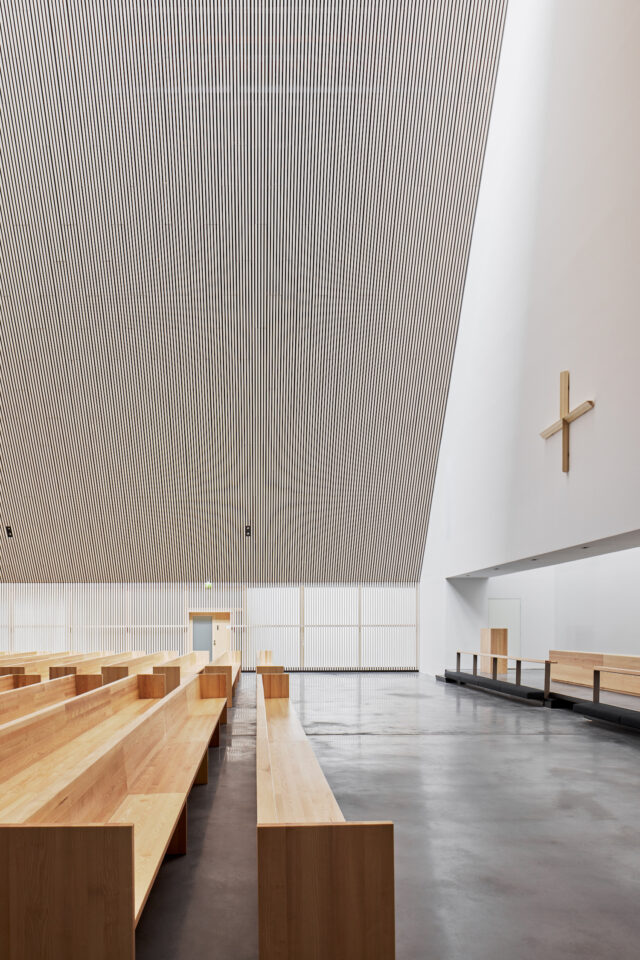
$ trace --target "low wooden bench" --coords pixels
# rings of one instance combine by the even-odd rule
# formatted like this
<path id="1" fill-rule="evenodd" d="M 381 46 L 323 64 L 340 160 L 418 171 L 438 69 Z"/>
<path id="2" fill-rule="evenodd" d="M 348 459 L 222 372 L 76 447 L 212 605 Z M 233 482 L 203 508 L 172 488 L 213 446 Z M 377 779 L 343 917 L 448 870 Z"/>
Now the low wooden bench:
<path id="1" fill-rule="evenodd" d="M 165 853 L 186 853 L 186 801 L 193 784 L 208 782 L 208 747 L 218 743 L 220 718 L 226 705 L 222 676 L 194 676 L 167 695 L 128 711 L 125 724 L 113 722 L 119 712 L 112 708 L 122 697 L 133 707 L 141 690 L 151 694 L 164 685 L 162 677 L 140 674 L 104 686 L 75 700 L 71 711 L 65 703 L 0 728 L 0 956 L 18 960 L 52 957 L 68 960 L 133 960 L 135 953 L 135 928 Z"/>
<path id="2" fill-rule="evenodd" d="M 394 860 L 393 824 L 389 822 L 346 822 L 288 697 L 288 673 L 257 676 L 257 739 L 256 746 L 259 921 L 260 960 L 392 960 L 395 956 Z"/>
<path id="3" fill-rule="evenodd" d="M 30 658 L 26 660 L 13 660 L 9 662 L 5 661 L 0 664 L 0 676 L 12 673 L 23 674 L 39 674 L 47 677 L 50 666 L 63 665 L 110 655 L 113 651 L 97 651 L 81 655 L 75 654 L 46 654 L 40 657 Z"/>
<path id="4" fill-rule="evenodd" d="M 284 666 L 273 663 L 273 654 L 271 650 L 259 650 L 256 666 L 256 673 L 259 674 L 280 673 L 284 672 Z"/>
<path id="5" fill-rule="evenodd" d="M 0 693 L 7 691 L 11 691 L 28 685 L 41 682 L 41 676 L 38 674 L 8 674 L 0 677 Z"/>
<path id="6" fill-rule="evenodd" d="M 217 658 L 211 663 L 204 666 L 204 672 L 211 674 L 222 673 L 225 677 L 227 704 L 229 710 L 233 704 L 233 693 L 237 684 L 241 671 L 241 651 L 228 651 Z"/>
<path id="7" fill-rule="evenodd" d="M 159 665 L 175 659 L 178 655 L 177 651 L 161 651 L 161 652 L 149 655 L 141 655 L 126 661 L 122 661 L 105 666 L 101 670 L 103 683 L 109 683 L 122 678 L 136 674 L 146 672 L 152 672 L 154 666 Z"/>
<path id="8" fill-rule="evenodd" d="M 153 667 L 153 674 L 163 674 L 166 678 L 166 691 L 170 692 L 182 683 L 188 680 L 196 673 L 200 673 L 209 662 L 209 654 L 205 651 L 195 651 Z"/>
<path id="9" fill-rule="evenodd" d="M 102 680 L 99 674 L 80 674 L 60 677 L 53 680 L 29 683 L 29 681 L 41 681 L 38 675 L 15 675 L 10 678 L 0 678 L 0 680 L 9 679 L 16 681 L 16 689 L 0 693 L 0 725 L 25 716 L 49 706 L 88 692 L 102 685 Z"/>
<path id="10" fill-rule="evenodd" d="M 498 661 L 510 661 L 516 663 L 516 671 L 515 686 L 521 686 L 521 675 L 522 663 L 544 665 L 544 686 L 543 695 L 546 700 L 550 696 L 551 666 L 556 662 L 550 659 L 540 659 L 494 654 L 472 651 L 456 651 L 456 671 L 461 674 L 461 656 L 466 655 L 473 657 L 472 676 L 478 677 L 478 657 L 481 656 L 491 660 L 492 666 L 491 679 L 498 681 Z"/>
<path id="11" fill-rule="evenodd" d="M 79 674 L 89 674 L 100 673 L 102 667 L 109 664 L 124 661 L 139 656 L 143 655 L 144 651 L 129 651 L 118 654 L 111 654 L 104 656 L 97 656 L 77 659 L 54 664 L 50 666 L 48 671 L 49 679 L 56 679 L 60 677 Z"/>

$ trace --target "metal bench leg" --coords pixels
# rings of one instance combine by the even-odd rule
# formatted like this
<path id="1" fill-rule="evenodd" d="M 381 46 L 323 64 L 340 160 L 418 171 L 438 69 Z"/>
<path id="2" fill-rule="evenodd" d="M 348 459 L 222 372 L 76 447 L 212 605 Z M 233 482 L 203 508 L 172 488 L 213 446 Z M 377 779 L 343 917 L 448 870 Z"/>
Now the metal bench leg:
<path id="1" fill-rule="evenodd" d="M 544 698 L 548 699 L 550 695 L 550 684 L 551 680 L 550 675 L 551 665 L 549 662 L 545 662 L 544 692 Z"/>
<path id="2" fill-rule="evenodd" d="M 498 678 L 498 659 L 494 656 L 492 659 L 492 678 L 497 681 Z"/>
<path id="3" fill-rule="evenodd" d="M 522 661 L 516 659 L 516 685 L 521 685 L 521 673 Z"/>
<path id="4" fill-rule="evenodd" d="M 461 672 L 461 653 L 458 651 L 456 655 L 456 666 L 457 672 Z"/>
<path id="5" fill-rule="evenodd" d="M 593 679 L 593 702 L 596 703 L 600 702 L 600 671 L 596 670 L 595 669 Z"/>
<path id="6" fill-rule="evenodd" d="M 478 658 L 477 654 L 473 654 L 473 675 L 477 677 L 478 667 Z"/>

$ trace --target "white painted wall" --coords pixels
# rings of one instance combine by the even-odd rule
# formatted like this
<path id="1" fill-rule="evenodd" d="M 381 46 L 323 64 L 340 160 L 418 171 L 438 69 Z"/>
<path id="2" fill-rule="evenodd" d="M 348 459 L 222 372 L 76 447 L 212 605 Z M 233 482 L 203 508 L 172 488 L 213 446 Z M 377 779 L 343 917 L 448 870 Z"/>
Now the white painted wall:
<path id="1" fill-rule="evenodd" d="M 638 266 L 640 259 L 640 109 L 640 4 L 635 0 L 510 0 L 502 55 L 467 278 L 460 329 L 425 556 L 421 592 L 421 666 L 431 673 L 445 666 L 456 646 L 472 643 L 486 618 L 487 582 L 445 581 L 448 577 L 640 528 L 640 447 L 637 424 L 640 333 Z M 597 407 L 572 427 L 570 474 L 561 473 L 560 436 L 543 442 L 538 432 L 558 417 L 559 371 L 570 369 L 572 406 L 590 397 Z M 536 634 L 557 632 L 541 605 Z"/>

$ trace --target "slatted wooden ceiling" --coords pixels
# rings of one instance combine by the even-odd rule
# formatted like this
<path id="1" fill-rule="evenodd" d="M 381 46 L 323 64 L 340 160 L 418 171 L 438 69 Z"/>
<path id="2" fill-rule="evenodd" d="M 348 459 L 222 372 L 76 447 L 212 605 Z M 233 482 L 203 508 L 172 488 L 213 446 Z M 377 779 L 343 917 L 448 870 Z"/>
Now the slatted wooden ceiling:
<path id="1" fill-rule="evenodd" d="M 3 425 L 0 518 L 15 534 L 1 540 L 2 580 L 413 581 L 419 576 L 504 18 L 506 0 L 375 0 L 351 2 L 142 3 L 15 0 L 6 6 L 2 26 L 2 385 Z"/>

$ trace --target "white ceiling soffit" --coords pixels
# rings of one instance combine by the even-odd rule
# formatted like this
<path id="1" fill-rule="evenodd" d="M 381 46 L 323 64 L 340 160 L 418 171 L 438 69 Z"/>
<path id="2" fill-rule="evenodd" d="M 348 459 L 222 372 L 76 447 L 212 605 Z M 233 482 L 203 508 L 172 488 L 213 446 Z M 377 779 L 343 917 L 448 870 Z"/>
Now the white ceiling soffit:
<path id="1" fill-rule="evenodd" d="M 208 3 L 146 3 L 16 0 L 6 6 L 2 26 L 2 189 L 0 302 L 3 344 L 0 520 L 15 536 L 0 538 L 2 580 L 414 581 L 419 577 L 507 0 Z"/>

